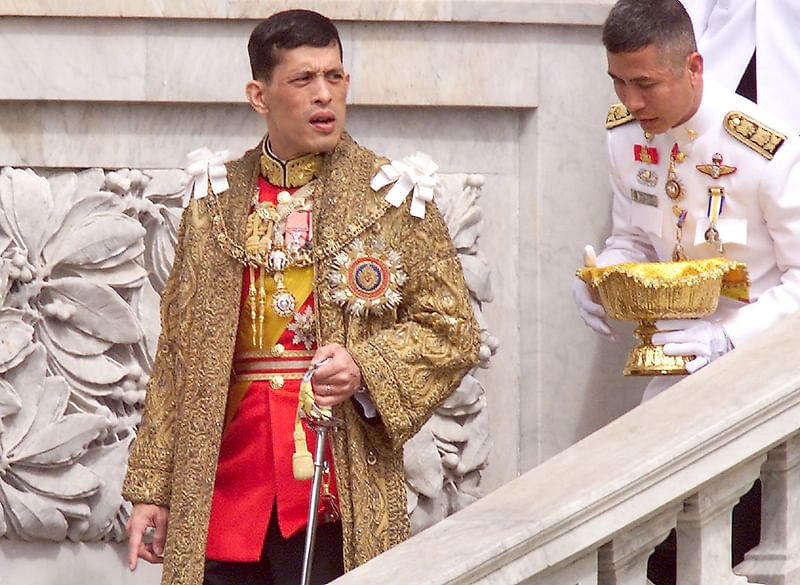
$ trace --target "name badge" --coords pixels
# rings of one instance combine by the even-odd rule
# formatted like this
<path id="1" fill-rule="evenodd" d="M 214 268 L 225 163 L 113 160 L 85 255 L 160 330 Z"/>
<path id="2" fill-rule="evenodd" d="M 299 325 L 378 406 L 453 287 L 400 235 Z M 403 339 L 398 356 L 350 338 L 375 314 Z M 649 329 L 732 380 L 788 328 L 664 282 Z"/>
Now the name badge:
<path id="1" fill-rule="evenodd" d="M 653 207 L 658 207 L 658 199 L 656 195 L 648 193 L 634 189 L 631 189 L 631 199 L 633 202 Z"/>

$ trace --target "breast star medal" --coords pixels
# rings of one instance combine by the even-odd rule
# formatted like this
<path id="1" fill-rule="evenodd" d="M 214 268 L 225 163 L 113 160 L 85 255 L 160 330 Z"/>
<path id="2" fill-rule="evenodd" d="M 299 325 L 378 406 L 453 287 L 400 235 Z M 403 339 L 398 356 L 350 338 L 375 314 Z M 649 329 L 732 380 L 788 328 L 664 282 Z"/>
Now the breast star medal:
<path id="1" fill-rule="evenodd" d="M 302 343 L 307 351 L 312 349 L 316 337 L 316 333 L 313 309 L 309 305 L 304 311 L 295 313 L 293 320 L 288 326 L 287 329 L 294 334 L 292 342 L 296 344 Z"/>
<path id="2" fill-rule="evenodd" d="M 399 251 L 387 249 L 383 242 L 377 239 L 367 242 L 357 239 L 345 250 L 340 252 L 335 256 L 329 278 L 333 291 L 333 299 L 335 303 L 342 305 L 349 314 L 358 316 L 370 313 L 379 314 L 397 307 L 402 299 L 401 288 L 408 278 L 402 267 Z"/>

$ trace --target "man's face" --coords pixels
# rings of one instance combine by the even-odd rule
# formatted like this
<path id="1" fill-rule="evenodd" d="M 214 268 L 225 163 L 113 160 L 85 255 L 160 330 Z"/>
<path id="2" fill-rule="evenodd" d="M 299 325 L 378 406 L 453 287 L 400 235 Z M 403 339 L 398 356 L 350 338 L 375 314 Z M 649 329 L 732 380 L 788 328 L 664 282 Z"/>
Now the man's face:
<path id="1" fill-rule="evenodd" d="M 638 121 L 644 130 L 654 134 L 663 133 L 669 129 L 685 122 L 698 110 L 702 93 L 702 76 L 703 66 L 702 57 L 697 53 L 693 53 L 686 57 L 685 63 L 678 68 L 666 59 L 665 51 L 661 51 L 654 45 L 649 45 L 644 48 L 633 52 L 623 53 L 607 53 L 608 73 L 612 79 L 617 96 Z"/>
<path id="2" fill-rule="evenodd" d="M 284 160 L 307 154 L 331 151 L 339 141 L 344 128 L 349 75 L 345 73 L 340 57 L 338 46 L 335 42 L 327 47 L 320 48 L 307 46 L 286 50 L 279 50 L 279 60 L 269 82 L 251 81 L 247 88 L 248 97 L 255 110 L 263 115 L 267 123 L 272 150 L 279 157 Z"/>

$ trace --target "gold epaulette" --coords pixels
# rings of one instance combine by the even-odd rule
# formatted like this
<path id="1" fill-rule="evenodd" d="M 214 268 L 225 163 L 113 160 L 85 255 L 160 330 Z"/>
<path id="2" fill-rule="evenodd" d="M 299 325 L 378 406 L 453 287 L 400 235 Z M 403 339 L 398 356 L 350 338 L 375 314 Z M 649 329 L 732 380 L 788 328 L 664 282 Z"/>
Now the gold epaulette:
<path id="1" fill-rule="evenodd" d="M 725 116 L 724 127 L 729 134 L 766 158 L 771 160 L 786 139 L 786 136 L 768 127 L 739 111 L 731 111 Z"/>
<path id="2" fill-rule="evenodd" d="M 606 129 L 611 129 L 635 120 L 634 117 L 622 103 L 617 103 L 610 106 L 607 116 L 606 123 Z"/>

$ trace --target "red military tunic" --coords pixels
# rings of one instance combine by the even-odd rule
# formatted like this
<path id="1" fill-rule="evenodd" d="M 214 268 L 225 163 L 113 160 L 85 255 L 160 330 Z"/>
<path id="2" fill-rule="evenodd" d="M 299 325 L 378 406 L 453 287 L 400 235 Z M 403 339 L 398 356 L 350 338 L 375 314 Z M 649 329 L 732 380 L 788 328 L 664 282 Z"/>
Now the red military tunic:
<path id="1" fill-rule="evenodd" d="M 253 344 L 253 324 L 247 298 L 251 271 L 245 267 L 240 321 L 224 432 L 221 443 L 210 517 L 206 557 L 213 560 L 235 562 L 254 562 L 259 560 L 272 513 L 276 509 L 279 528 L 285 539 L 306 528 L 310 496 L 311 480 L 294 480 L 292 469 L 292 458 L 294 451 L 293 433 L 301 378 L 311 362 L 316 346 L 313 336 L 313 266 L 289 269 L 285 273 L 286 287 L 294 293 L 297 303 L 294 317 L 283 318 L 266 309 L 262 350 Z M 297 189 L 277 187 L 259 178 L 259 202 L 276 202 L 280 191 L 292 193 Z M 298 212 L 287 221 L 294 227 L 305 225 L 304 240 L 310 230 L 310 213 Z M 328 449 L 326 457 L 331 470 L 330 486 L 332 494 L 336 495 L 331 454 Z M 319 510 L 322 519 L 329 517 L 328 502 L 321 498 Z M 266 278 L 267 300 L 275 289 L 274 279 Z M 314 434 L 306 428 L 307 443 L 312 452 L 315 444 Z M 304 328 L 302 322 L 312 325 Z"/>

